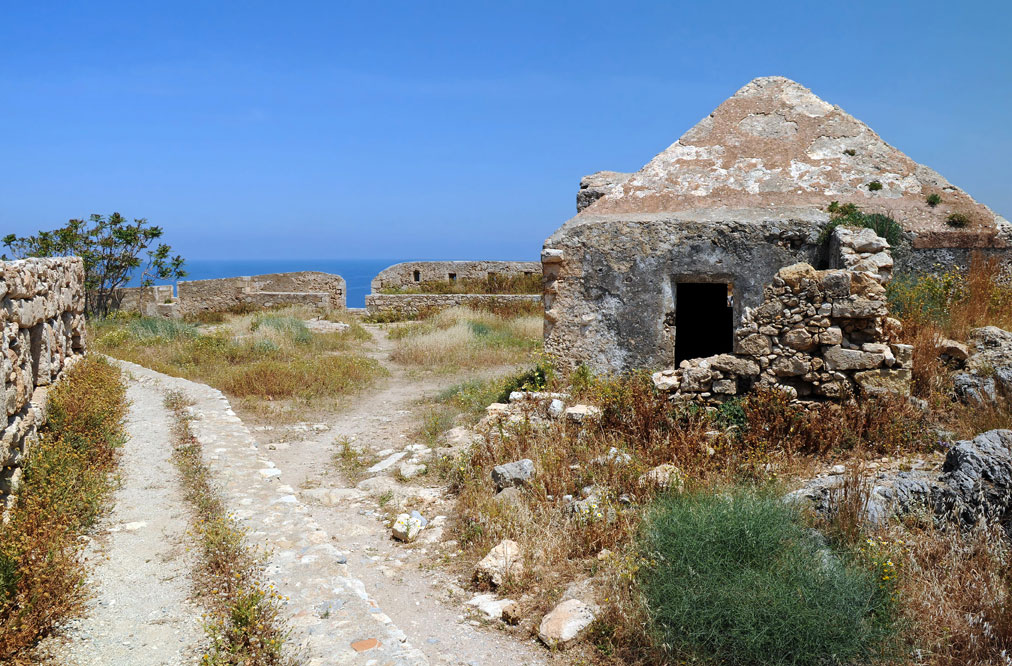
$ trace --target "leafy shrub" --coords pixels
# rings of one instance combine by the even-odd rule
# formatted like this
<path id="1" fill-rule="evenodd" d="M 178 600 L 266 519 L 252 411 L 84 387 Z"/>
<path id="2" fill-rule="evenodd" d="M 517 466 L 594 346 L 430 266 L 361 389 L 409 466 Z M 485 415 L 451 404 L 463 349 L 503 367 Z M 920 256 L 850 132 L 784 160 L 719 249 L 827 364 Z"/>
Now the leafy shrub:
<path id="1" fill-rule="evenodd" d="M 958 228 L 962 228 L 968 226 L 970 220 L 965 214 L 959 213 L 951 213 L 946 219 L 946 224 L 951 227 Z"/>
<path id="2" fill-rule="evenodd" d="M 643 559 L 650 564 L 640 570 L 639 577 L 656 637 L 676 659 L 741 665 L 854 663 L 870 660 L 882 653 L 884 641 L 893 634 L 892 586 L 879 580 L 876 571 L 842 555 L 834 557 L 825 550 L 821 540 L 802 524 L 796 510 L 775 496 L 739 489 L 722 494 L 692 493 L 663 497 L 646 519 L 642 532 Z"/>
<path id="3" fill-rule="evenodd" d="M 875 180 L 868 183 L 868 187 L 869 191 L 879 191 L 883 189 L 883 186 L 881 182 L 877 180 Z"/>
<path id="4" fill-rule="evenodd" d="M 527 371 L 509 378 L 505 381 L 495 402 L 508 403 L 510 394 L 515 391 L 540 391 L 546 388 L 554 375 L 554 368 L 549 361 L 543 360 Z"/>
<path id="5" fill-rule="evenodd" d="M 925 200 L 928 206 L 933 208 L 940 204 L 942 199 L 940 195 L 936 193 L 932 193 L 927 196 Z"/>

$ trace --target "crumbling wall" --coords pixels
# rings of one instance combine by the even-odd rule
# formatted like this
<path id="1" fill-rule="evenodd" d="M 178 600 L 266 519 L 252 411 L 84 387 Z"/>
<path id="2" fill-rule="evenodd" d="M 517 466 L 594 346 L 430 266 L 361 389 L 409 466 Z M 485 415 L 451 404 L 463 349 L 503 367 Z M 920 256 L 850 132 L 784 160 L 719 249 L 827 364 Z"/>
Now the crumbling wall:
<path id="1" fill-rule="evenodd" d="M 378 295 L 383 289 L 415 286 L 422 282 L 451 281 L 451 274 L 458 280 L 485 279 L 491 275 L 506 276 L 529 274 L 533 275 L 541 273 L 541 265 L 537 262 L 509 261 L 419 261 L 395 264 L 381 271 L 371 282 L 371 292 Z"/>
<path id="2" fill-rule="evenodd" d="M 889 391 L 909 395 L 912 366 L 912 346 L 897 343 L 901 324 L 889 316 L 884 284 L 888 279 L 888 243 L 870 230 L 836 229 L 830 244 L 835 253 L 833 264 L 847 267 L 818 271 L 805 262 L 782 268 L 764 290 L 762 306 L 748 309 L 735 333 L 735 353 L 683 361 L 680 368 L 654 373 L 656 387 L 673 393 L 676 398 L 720 400 L 739 393 L 756 384 L 778 388 L 797 398 L 841 398 L 863 392 Z"/>
<path id="3" fill-rule="evenodd" d="M 173 298 L 171 285 L 122 289 L 117 292 L 122 310 L 139 312 L 148 316 L 178 317 L 201 312 L 220 312 L 242 307 L 267 308 L 288 305 L 305 305 L 327 310 L 344 309 L 346 304 L 346 283 L 342 276 L 312 271 L 273 274 L 178 282 L 178 297 Z"/>
<path id="4" fill-rule="evenodd" d="M 527 302 L 538 303 L 542 296 L 531 294 L 372 294 L 366 296 L 366 305 L 368 313 L 374 315 L 384 314 L 406 319 L 414 318 L 424 313 L 456 306 L 499 305 Z"/>
<path id="5" fill-rule="evenodd" d="M 37 430 L 45 421 L 46 389 L 85 352 L 84 287 L 84 267 L 80 258 L 60 258 L 0 262 L 0 331 L 0 363 L 2 367 L 2 402 L 5 412 L 4 428 L 0 434 L 0 502 L 8 506 L 21 478 L 23 463 L 37 437 Z"/>

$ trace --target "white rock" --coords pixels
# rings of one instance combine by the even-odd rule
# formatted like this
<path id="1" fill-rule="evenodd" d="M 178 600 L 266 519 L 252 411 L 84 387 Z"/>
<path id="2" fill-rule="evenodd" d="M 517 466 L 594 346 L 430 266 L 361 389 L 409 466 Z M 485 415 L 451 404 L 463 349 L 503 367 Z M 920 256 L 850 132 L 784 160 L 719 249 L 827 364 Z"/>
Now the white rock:
<path id="1" fill-rule="evenodd" d="M 519 544 L 511 540 L 503 540 L 488 553 L 477 565 L 475 571 L 475 579 L 484 582 L 489 582 L 495 586 L 501 586 L 505 580 L 511 577 L 515 577 L 521 574 L 523 570 L 522 555 Z"/>
<path id="2" fill-rule="evenodd" d="M 419 518 L 405 513 L 398 515 L 392 527 L 392 534 L 394 538 L 406 542 L 410 542 L 415 540 L 423 527 L 422 522 Z"/>
<path id="3" fill-rule="evenodd" d="M 410 479 L 425 473 L 427 469 L 427 465 L 418 463 L 406 462 L 400 465 L 399 470 L 400 475 L 405 479 Z"/>
<path id="4" fill-rule="evenodd" d="M 486 616 L 489 620 L 498 620 L 502 618 L 503 609 L 513 603 L 513 600 L 507 599 L 497 599 L 494 594 L 482 594 L 474 597 L 465 603 L 469 605 L 474 606 Z"/>
<path id="5" fill-rule="evenodd" d="M 548 407 L 548 414 L 551 418 L 556 419 L 560 418 L 563 414 L 565 410 L 565 405 L 563 401 L 559 399 L 553 399 Z"/>
<path id="6" fill-rule="evenodd" d="M 369 473 L 376 473 L 384 471 L 392 466 L 406 456 L 407 456 L 407 452 L 401 451 L 390 455 L 386 458 L 370 467 L 367 471 Z"/>
<path id="7" fill-rule="evenodd" d="M 545 645 L 551 648 L 565 649 L 572 645 L 584 630 L 592 624 L 596 617 L 597 608 L 578 599 L 569 599 L 559 604 L 542 619 L 539 628 L 539 638 Z"/>
<path id="8" fill-rule="evenodd" d="M 581 423 L 588 420 L 600 417 L 602 411 L 598 407 L 590 405 L 584 405 L 580 404 L 566 409 L 565 414 L 567 419 L 576 423 Z"/>

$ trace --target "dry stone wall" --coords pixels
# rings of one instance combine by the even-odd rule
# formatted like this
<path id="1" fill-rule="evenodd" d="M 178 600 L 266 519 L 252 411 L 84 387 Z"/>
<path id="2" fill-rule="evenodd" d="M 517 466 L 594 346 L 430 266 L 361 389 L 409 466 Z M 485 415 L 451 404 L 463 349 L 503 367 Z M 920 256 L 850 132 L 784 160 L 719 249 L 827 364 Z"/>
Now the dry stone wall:
<path id="1" fill-rule="evenodd" d="M 178 317 L 203 312 L 218 312 L 243 307 L 267 308 L 286 305 L 305 305 L 327 310 L 345 309 L 346 303 L 346 283 L 342 276 L 319 272 L 297 272 L 178 282 L 178 297 L 173 298 L 171 285 L 122 289 L 119 293 L 121 309 L 139 312 L 148 316 Z"/>
<path id="2" fill-rule="evenodd" d="M 888 279 L 888 243 L 870 230 L 835 229 L 831 243 L 838 253 L 835 261 L 852 267 L 818 271 L 805 262 L 783 268 L 764 290 L 762 306 L 748 309 L 735 333 L 735 353 L 683 361 L 679 368 L 655 373 L 653 379 L 659 389 L 672 392 L 676 398 L 720 401 L 758 384 L 776 388 L 800 399 L 844 398 L 860 391 L 871 392 L 889 391 L 909 395 L 912 369 L 912 346 L 898 343 L 901 324 L 889 316 L 884 284 Z"/>
<path id="3" fill-rule="evenodd" d="M 378 295 L 383 289 L 415 286 L 422 282 L 485 279 L 491 275 L 500 276 L 510 276 L 527 274 L 538 275 L 542 272 L 540 262 L 498 261 L 419 261 L 395 264 L 381 271 L 371 282 L 371 292 Z"/>
<path id="4" fill-rule="evenodd" d="M 20 481 L 24 461 L 37 438 L 37 430 L 45 421 L 47 387 L 51 384 L 85 352 L 84 287 L 84 267 L 80 258 L 61 258 L 0 262 L 0 324 L 2 331 L 0 347 L 3 381 L 2 401 L 5 419 L 0 442 L 0 502 L 8 507 Z"/>
<path id="5" fill-rule="evenodd" d="M 371 294 L 366 297 L 367 312 L 372 315 L 379 315 L 383 314 L 408 319 L 416 317 L 424 313 L 456 306 L 502 304 L 526 302 L 536 303 L 541 301 L 541 296 L 532 294 L 503 294 L 499 295 L 479 294 Z"/>

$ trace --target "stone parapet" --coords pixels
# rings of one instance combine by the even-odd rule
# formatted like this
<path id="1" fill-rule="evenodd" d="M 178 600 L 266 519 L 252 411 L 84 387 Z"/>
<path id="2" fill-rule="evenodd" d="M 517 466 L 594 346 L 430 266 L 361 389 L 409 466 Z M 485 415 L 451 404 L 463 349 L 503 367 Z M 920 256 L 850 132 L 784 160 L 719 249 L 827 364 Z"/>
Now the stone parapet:
<path id="1" fill-rule="evenodd" d="M 423 261 L 399 263 L 384 269 L 372 280 L 371 291 L 376 295 L 384 289 L 415 286 L 425 282 L 449 282 L 457 280 L 471 280 L 524 275 L 541 275 L 541 264 L 536 261 Z"/>
<path id="2" fill-rule="evenodd" d="M 429 312 L 456 306 L 500 304 L 523 303 L 523 302 L 536 303 L 541 302 L 541 296 L 532 294 L 507 294 L 497 295 L 475 294 L 371 294 L 366 296 L 366 310 L 371 315 L 388 315 L 400 318 L 413 318 Z"/>

